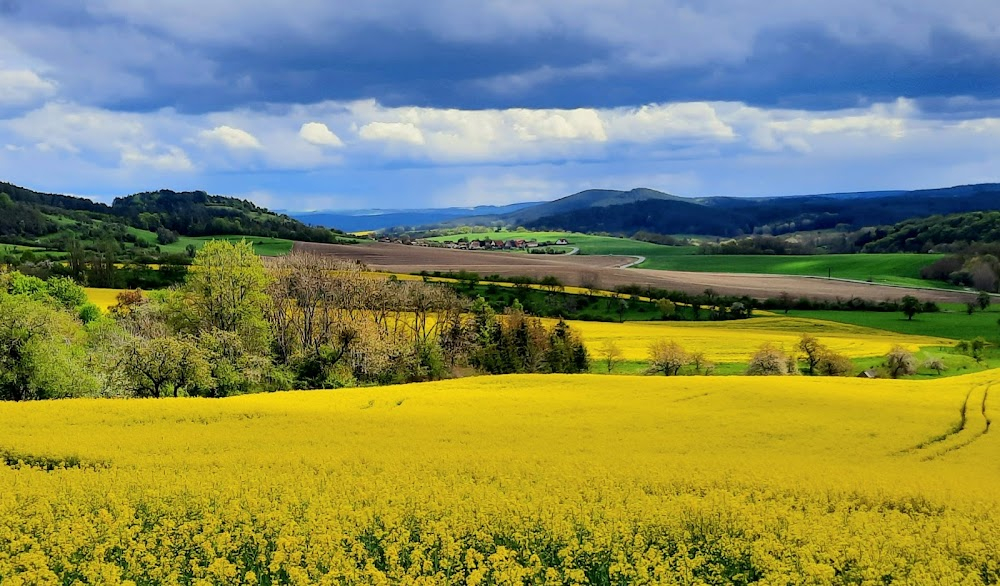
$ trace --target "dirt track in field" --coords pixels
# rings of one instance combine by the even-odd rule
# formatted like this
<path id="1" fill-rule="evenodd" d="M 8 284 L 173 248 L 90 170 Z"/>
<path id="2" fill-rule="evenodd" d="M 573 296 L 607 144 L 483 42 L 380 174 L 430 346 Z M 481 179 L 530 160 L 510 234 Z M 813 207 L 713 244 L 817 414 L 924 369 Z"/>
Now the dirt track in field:
<path id="1" fill-rule="evenodd" d="M 506 252 L 466 251 L 382 243 L 355 245 L 339 245 L 296 242 L 293 251 L 309 252 L 362 261 L 372 269 L 403 273 L 466 270 L 480 275 L 527 276 L 538 278 L 551 275 L 568 285 L 585 285 L 592 283 L 603 289 L 632 284 L 699 294 L 709 287 L 721 295 L 747 295 L 761 299 L 778 296 L 785 291 L 795 298 L 804 297 L 829 300 L 859 298 L 877 301 L 899 299 L 908 293 L 924 301 L 963 303 L 974 298 L 969 293 L 899 287 L 799 276 L 669 271 L 620 267 L 633 261 L 635 257 L 584 255 L 561 256 L 531 255 Z"/>

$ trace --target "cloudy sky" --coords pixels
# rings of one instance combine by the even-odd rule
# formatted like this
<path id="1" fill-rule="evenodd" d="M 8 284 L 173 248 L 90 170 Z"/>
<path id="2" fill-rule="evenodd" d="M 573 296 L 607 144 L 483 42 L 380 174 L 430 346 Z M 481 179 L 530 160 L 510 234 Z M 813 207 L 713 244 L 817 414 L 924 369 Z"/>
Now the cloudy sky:
<path id="1" fill-rule="evenodd" d="M 202 189 L 289 210 L 494 204 L 554 198 L 584 189 L 649 187 L 681 195 L 771 195 L 941 186 L 1000 180 L 1000 4 L 994 0 L 529 0 L 86 0 L 0 0 L 0 179 L 46 191 L 104 198 L 152 189 Z"/>

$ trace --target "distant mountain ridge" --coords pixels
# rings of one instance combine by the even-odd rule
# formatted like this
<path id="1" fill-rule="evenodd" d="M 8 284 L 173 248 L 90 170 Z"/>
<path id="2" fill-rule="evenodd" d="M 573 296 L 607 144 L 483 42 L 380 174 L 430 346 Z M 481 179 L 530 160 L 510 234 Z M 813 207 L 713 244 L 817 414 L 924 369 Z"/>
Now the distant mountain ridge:
<path id="1" fill-rule="evenodd" d="M 911 218 L 976 211 L 1000 210 L 1000 184 L 991 183 L 909 191 L 902 190 L 747 198 L 733 197 L 686 198 L 649 189 L 617 190 L 589 190 L 506 214 L 458 218 L 446 221 L 445 225 L 490 225 L 523 226 L 528 228 L 588 232 L 604 232 L 627 235 L 642 231 L 664 234 L 691 234 L 732 237 L 757 233 L 778 234 L 807 230 L 842 228 L 851 229 L 894 224 Z"/>
<path id="2" fill-rule="evenodd" d="M 289 212 L 290 216 L 308 224 L 340 229 L 349 232 L 369 231 L 396 228 L 414 228 L 444 222 L 452 218 L 476 216 L 498 216 L 518 211 L 522 209 L 539 205 L 544 202 L 525 202 L 501 206 L 485 205 L 481 206 L 416 209 L 376 209 L 340 211 L 336 210 L 309 212 Z"/>

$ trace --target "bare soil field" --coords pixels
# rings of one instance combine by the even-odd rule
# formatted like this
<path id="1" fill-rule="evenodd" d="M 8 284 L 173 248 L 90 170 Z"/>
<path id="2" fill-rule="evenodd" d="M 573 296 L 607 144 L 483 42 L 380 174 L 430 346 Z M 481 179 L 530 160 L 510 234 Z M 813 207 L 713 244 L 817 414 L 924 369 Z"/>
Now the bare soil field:
<path id="1" fill-rule="evenodd" d="M 873 300 L 898 299 L 909 293 L 922 300 L 943 303 L 963 303 L 973 298 L 971 293 L 878 285 L 859 282 L 795 276 L 728 273 L 709 273 L 620 268 L 636 259 L 629 256 L 567 255 L 532 255 L 502 252 L 453 250 L 383 243 L 344 245 L 296 242 L 294 251 L 315 253 L 360 261 L 377 270 L 404 273 L 465 270 L 485 275 L 545 277 L 554 276 L 567 285 L 594 286 L 604 289 L 633 284 L 698 294 L 709 288 L 723 295 L 747 295 L 760 299 L 775 297 L 785 291 L 796 298 L 804 297 L 829 300 L 859 298 Z"/>

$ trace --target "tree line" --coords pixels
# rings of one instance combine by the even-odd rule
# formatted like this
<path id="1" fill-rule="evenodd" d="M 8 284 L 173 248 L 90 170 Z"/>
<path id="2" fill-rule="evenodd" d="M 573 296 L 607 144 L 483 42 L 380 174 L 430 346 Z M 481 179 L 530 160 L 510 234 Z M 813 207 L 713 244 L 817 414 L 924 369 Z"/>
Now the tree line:
<path id="1" fill-rule="evenodd" d="M 327 388 L 432 380 L 449 376 L 457 369 L 470 368 L 485 372 L 581 372 L 590 367 L 585 347 L 563 321 L 549 326 L 515 306 L 498 315 L 482 299 L 471 303 L 443 285 L 389 279 L 367 272 L 361 264 L 301 253 L 263 261 L 246 242 L 211 241 L 198 251 L 182 285 L 153 292 L 126 289 L 106 313 L 89 303 L 82 288 L 66 276 L 44 280 L 17 272 L 0 272 L 0 397 L 9 401 L 81 396 L 163 397 L 168 396 L 222 396 L 273 390 Z"/>

